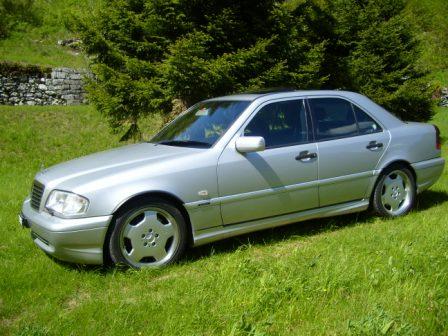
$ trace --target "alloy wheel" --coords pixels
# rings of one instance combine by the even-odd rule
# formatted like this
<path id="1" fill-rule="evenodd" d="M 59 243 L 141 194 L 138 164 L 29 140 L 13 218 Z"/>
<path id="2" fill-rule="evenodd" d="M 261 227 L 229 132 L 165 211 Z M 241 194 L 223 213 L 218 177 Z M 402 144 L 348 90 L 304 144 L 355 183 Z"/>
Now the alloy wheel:
<path id="1" fill-rule="evenodd" d="M 127 219 L 120 234 L 120 248 L 124 257 L 129 263 L 135 267 L 155 266 L 162 265 L 168 262 L 174 254 L 179 243 L 179 226 L 173 216 L 163 209 L 156 207 L 149 207 L 140 209 Z"/>
<path id="2" fill-rule="evenodd" d="M 413 191 L 412 182 L 409 176 L 404 172 L 400 170 L 394 170 L 388 174 L 385 178 L 382 183 L 381 196 L 381 202 L 384 208 L 389 214 L 393 216 L 397 216 L 407 211 L 408 207 L 410 206 L 413 195 L 412 196 Z"/>

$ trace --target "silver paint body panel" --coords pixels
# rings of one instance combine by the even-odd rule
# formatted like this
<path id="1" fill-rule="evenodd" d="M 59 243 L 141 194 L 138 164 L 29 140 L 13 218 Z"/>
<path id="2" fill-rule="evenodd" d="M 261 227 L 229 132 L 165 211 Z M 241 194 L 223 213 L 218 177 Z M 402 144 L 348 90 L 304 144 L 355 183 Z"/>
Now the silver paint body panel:
<path id="1" fill-rule="evenodd" d="M 194 244 L 198 245 L 244 233 L 312 218 L 329 216 L 365 210 L 376 180 L 382 169 L 397 161 L 405 161 L 415 169 L 418 191 L 423 191 L 435 183 L 444 170 L 444 160 L 436 148 L 434 126 L 418 123 L 404 123 L 366 97 L 352 92 L 334 91 L 294 91 L 280 93 L 239 95 L 215 98 L 210 100 L 249 100 L 250 104 L 211 149 L 200 149 L 141 143 L 94 154 L 56 165 L 37 174 L 35 179 L 45 186 L 39 211 L 32 209 L 26 199 L 22 211 L 31 224 L 31 229 L 37 236 L 35 243 L 46 252 L 66 261 L 101 264 L 105 234 L 115 211 L 127 201 L 138 195 L 150 192 L 161 192 L 178 199 L 189 214 Z M 263 151 L 243 154 L 236 151 L 235 144 L 244 127 L 262 106 L 271 102 L 294 99 L 310 99 L 316 97 L 340 97 L 360 107 L 382 126 L 383 132 L 334 140 L 268 149 Z M 45 200 L 53 189 L 71 191 L 88 198 L 90 203 L 87 213 L 80 218 L 63 219 L 53 216 L 45 211 Z M 300 151 L 318 152 L 317 158 L 304 162 L 294 159 Z M 376 151 L 367 150 L 366 145 L 371 141 L 383 142 L 384 147 Z"/>
<path id="2" fill-rule="evenodd" d="M 45 212 L 38 212 L 31 208 L 29 199 L 26 199 L 22 208 L 22 214 L 27 220 L 30 226 L 34 243 L 46 253 L 64 261 L 87 264 L 99 264 L 103 263 L 103 245 L 108 227 L 113 215 L 72 219 L 63 219 L 52 216 Z"/>
<path id="3" fill-rule="evenodd" d="M 306 162 L 295 161 L 295 157 L 299 152 L 307 150 L 317 152 L 317 144 L 307 144 L 294 146 L 269 149 L 261 152 L 250 153 L 242 155 L 235 151 L 231 145 L 225 149 L 218 162 L 218 183 L 220 187 L 221 208 L 222 218 L 224 225 L 249 221 L 254 219 L 275 216 L 290 212 L 311 209 L 319 206 L 317 179 L 317 159 Z M 242 209 L 250 209 L 250 211 L 242 211 Z"/>

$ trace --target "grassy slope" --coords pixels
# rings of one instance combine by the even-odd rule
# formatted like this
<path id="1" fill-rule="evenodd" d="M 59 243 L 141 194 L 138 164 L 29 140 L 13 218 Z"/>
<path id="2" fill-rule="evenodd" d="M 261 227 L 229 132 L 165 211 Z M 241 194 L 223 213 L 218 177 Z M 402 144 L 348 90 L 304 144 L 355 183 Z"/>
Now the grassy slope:
<path id="1" fill-rule="evenodd" d="M 57 39 L 73 37 L 73 34 L 68 32 L 64 24 L 66 17 L 75 11 L 82 11 L 86 12 L 98 5 L 99 0 L 35 0 L 37 9 L 42 19 L 42 25 L 38 27 L 25 27 L 22 31 L 14 33 L 6 40 L 0 40 L 0 60 L 20 61 L 33 64 L 56 66 L 85 67 L 87 63 L 85 58 L 81 55 L 76 55 L 68 48 L 57 46 Z M 448 86 L 448 37 L 448 2 L 444 0 L 407 0 L 407 12 L 409 19 L 417 25 L 421 32 L 419 36 L 422 42 L 422 54 L 421 65 L 423 69 L 431 72 L 430 79 L 434 79 L 441 85 Z M 301 0 L 290 0 L 292 4 Z"/>
<path id="2" fill-rule="evenodd" d="M 407 0 L 407 14 L 410 20 L 416 24 L 420 31 L 419 37 L 422 45 L 422 56 L 420 60 L 420 65 L 423 70 L 430 72 L 429 78 L 436 81 L 437 85 L 448 86 L 448 2 L 445 0 Z"/>
<path id="3" fill-rule="evenodd" d="M 42 164 L 46 166 L 84 154 L 118 145 L 117 138 L 111 135 L 98 114 L 88 107 L 26 107 L 0 107 L 0 261 L 0 334 L 20 334 L 24 335 L 101 333 L 127 335 L 141 334 L 234 334 L 345 334 L 349 333 L 378 335 L 382 330 L 389 334 L 444 334 L 448 328 L 448 256 L 446 249 L 448 238 L 448 180 L 446 173 L 437 185 L 420 196 L 417 211 L 403 218 L 392 220 L 372 218 L 364 214 L 307 222 L 224 241 L 190 251 L 182 263 L 162 270 L 128 271 L 108 271 L 72 267 L 51 261 L 32 244 L 28 232 L 18 227 L 16 217 L 23 199 L 28 192 L 34 174 Z M 81 66 L 83 61 L 54 44 L 67 34 L 60 23 L 54 23 L 49 32 L 43 27 L 0 43 L 0 58 L 50 65 Z M 424 58 L 432 77 L 447 85 L 445 50 L 433 51 L 439 46 L 438 27 L 443 28 L 443 1 L 411 0 L 409 7 L 414 18 L 426 16 L 431 24 L 424 29 L 431 38 L 425 48 Z M 57 10 L 53 20 L 59 22 L 65 5 L 77 1 L 62 0 L 42 1 Z M 435 120 L 444 134 L 448 134 L 448 114 L 440 108 Z"/>
<path id="4" fill-rule="evenodd" d="M 65 25 L 67 17 L 77 11 L 87 11 L 92 7 L 97 5 L 98 1 L 92 0 L 35 0 L 35 6 L 38 14 L 42 21 L 41 25 L 37 27 L 25 26 L 19 31 L 13 33 L 6 39 L 0 41 L 0 60 L 5 60 L 35 64 L 53 66 L 61 66 L 79 68 L 85 68 L 88 62 L 82 54 L 76 53 L 69 48 L 60 46 L 56 43 L 59 40 L 73 37 L 73 33 L 69 33 Z"/>
<path id="5" fill-rule="evenodd" d="M 57 263 L 46 257 L 32 242 L 27 231 L 18 227 L 17 217 L 22 201 L 27 194 L 34 174 L 43 162 L 45 166 L 81 155 L 117 145 L 117 138 L 111 135 L 97 113 L 89 107 L 52 108 L 22 107 L 0 107 L 0 301 L 0 334 L 84 334 L 149 335 L 172 334 L 243 335 L 337 334 L 351 333 L 376 335 L 383 331 L 387 334 L 444 334 L 448 328 L 448 182 L 446 173 L 437 185 L 419 197 L 417 210 L 405 217 L 392 220 L 385 220 L 361 214 L 295 224 L 213 244 L 190 251 L 181 264 L 159 270 L 125 271 L 82 268 Z M 444 134 L 448 134 L 448 114 L 440 109 L 435 121 Z"/>

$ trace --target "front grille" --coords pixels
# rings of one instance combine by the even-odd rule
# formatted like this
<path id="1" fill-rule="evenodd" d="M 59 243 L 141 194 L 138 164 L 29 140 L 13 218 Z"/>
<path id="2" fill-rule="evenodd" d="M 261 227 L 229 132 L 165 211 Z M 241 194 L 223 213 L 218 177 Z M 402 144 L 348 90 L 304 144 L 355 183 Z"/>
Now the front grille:
<path id="1" fill-rule="evenodd" d="M 36 181 L 34 181 L 31 194 L 31 207 L 36 210 L 39 210 L 44 190 L 44 185 Z"/>

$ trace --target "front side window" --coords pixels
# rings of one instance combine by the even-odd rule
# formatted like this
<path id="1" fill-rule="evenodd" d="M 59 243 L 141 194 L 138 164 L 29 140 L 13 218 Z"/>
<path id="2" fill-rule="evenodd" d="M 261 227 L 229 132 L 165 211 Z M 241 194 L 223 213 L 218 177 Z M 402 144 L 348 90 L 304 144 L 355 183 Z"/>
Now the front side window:
<path id="1" fill-rule="evenodd" d="M 358 129 L 351 103 L 345 100 L 337 98 L 314 98 L 309 100 L 309 104 L 312 111 L 314 123 L 315 135 L 318 141 L 340 138 L 358 135 Z"/>
<path id="2" fill-rule="evenodd" d="M 156 135 L 152 138 L 150 142 L 173 146 L 178 146 L 202 148 L 209 148 L 215 144 L 218 139 L 222 136 L 237 118 L 247 107 L 251 101 L 211 101 L 209 102 L 201 102 L 194 106 L 186 113 L 178 117 L 171 123 Z"/>
<path id="3" fill-rule="evenodd" d="M 294 145 L 308 142 L 308 134 L 306 114 L 304 106 L 303 100 L 290 100 L 288 101 L 278 102 L 269 104 L 261 108 L 253 119 L 249 122 L 244 131 L 244 136 L 259 136 L 263 137 L 267 148 L 279 147 L 283 146 Z"/>

